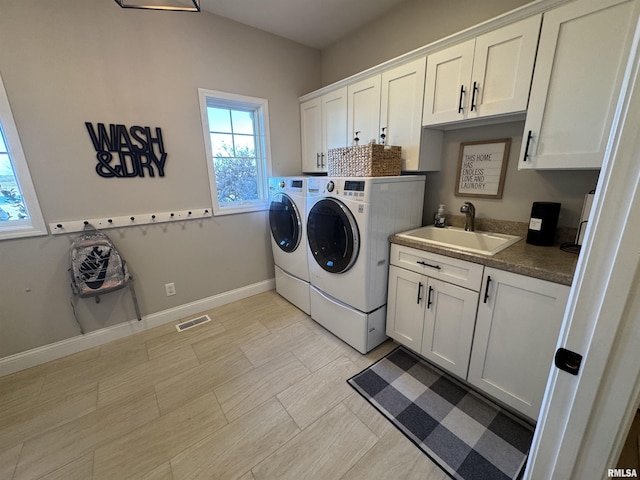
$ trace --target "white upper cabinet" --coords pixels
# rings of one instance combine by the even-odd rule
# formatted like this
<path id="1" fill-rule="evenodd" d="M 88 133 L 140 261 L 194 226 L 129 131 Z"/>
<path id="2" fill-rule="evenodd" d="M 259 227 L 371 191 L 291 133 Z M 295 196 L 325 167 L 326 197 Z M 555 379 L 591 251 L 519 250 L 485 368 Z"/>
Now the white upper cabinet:
<path id="1" fill-rule="evenodd" d="M 427 169 L 426 165 L 420 165 L 420 159 L 419 155 L 422 124 L 422 114 L 426 61 L 424 57 L 414 61 L 383 72 L 381 78 L 380 133 L 385 135 L 384 140 L 378 142 L 402 147 L 402 169 L 406 171 L 414 171 Z"/>
<path id="2" fill-rule="evenodd" d="M 327 153 L 329 149 L 347 146 L 347 86 L 327 93 L 320 97 L 301 103 L 301 135 L 302 157 L 302 171 L 306 173 L 319 173 L 327 171 Z"/>
<path id="3" fill-rule="evenodd" d="M 402 171 L 414 171 L 439 169 L 439 163 L 432 158 L 420 157 L 420 152 L 422 121 L 422 109 L 424 89 L 426 58 L 421 58 L 384 71 L 380 74 L 359 81 L 348 86 L 348 119 L 349 145 L 353 145 L 357 137 L 361 145 L 375 140 L 375 142 L 402 147 Z M 439 161 L 440 152 L 438 151 L 437 156 Z"/>
<path id="4" fill-rule="evenodd" d="M 437 125 L 469 119 L 523 112 L 527 109 L 529 90 L 536 54 L 541 15 L 536 15 L 480 36 L 474 39 L 432 54 L 427 57 L 427 68 L 424 100 L 423 125 Z"/>
<path id="5" fill-rule="evenodd" d="M 302 159 L 302 171 L 309 173 L 322 172 L 320 160 L 320 155 L 322 151 L 322 115 L 321 96 L 308 101 L 301 103 L 300 107 L 301 115 L 301 137 Z"/>
<path id="6" fill-rule="evenodd" d="M 354 144 L 357 138 L 360 144 L 366 144 L 373 140 L 379 143 L 380 129 L 379 131 L 380 108 L 381 75 L 377 75 L 348 85 L 348 94 L 347 129 L 349 137 L 349 145 Z"/>
<path id="7" fill-rule="evenodd" d="M 346 114 L 347 100 L 347 88 L 344 87 L 323 95 L 321 102 L 322 106 L 322 151 L 325 156 L 323 164 L 326 171 L 326 155 L 329 149 L 347 146 L 347 118 Z"/>
<path id="8" fill-rule="evenodd" d="M 519 169 L 597 169 L 601 167 L 613 118 L 638 15 L 638 2 L 631 0 L 578 0 L 545 13 L 540 38 L 539 49 L 519 162 Z"/>
<path id="9" fill-rule="evenodd" d="M 462 120 L 466 117 L 469 81 L 471 77 L 475 41 L 472 40 L 427 56 L 427 69 L 424 101 L 423 124 L 428 125 L 447 123 Z"/>
<path id="10" fill-rule="evenodd" d="M 470 87 L 471 102 L 469 107 L 468 118 L 481 117 L 526 111 L 537 48 L 541 17 L 538 15 L 502 28 L 478 37 L 476 41 L 472 77 Z"/>

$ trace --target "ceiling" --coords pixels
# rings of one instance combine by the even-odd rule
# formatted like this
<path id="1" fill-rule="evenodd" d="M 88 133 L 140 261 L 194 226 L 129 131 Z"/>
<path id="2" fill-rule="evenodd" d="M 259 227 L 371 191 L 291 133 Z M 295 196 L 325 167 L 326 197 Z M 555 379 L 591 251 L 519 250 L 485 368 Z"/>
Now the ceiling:
<path id="1" fill-rule="evenodd" d="M 280 36 L 313 48 L 322 49 L 386 13 L 405 0 L 201 0 L 201 9 Z"/>

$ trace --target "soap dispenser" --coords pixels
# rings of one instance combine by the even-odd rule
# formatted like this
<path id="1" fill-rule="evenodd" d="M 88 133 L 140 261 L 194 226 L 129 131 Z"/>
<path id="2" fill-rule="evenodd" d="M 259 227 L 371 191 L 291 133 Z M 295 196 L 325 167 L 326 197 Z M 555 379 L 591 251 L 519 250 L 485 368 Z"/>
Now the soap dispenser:
<path id="1" fill-rule="evenodd" d="M 440 204 L 438 210 L 435 215 L 434 225 L 440 228 L 444 228 L 445 226 L 445 206 L 444 204 Z"/>

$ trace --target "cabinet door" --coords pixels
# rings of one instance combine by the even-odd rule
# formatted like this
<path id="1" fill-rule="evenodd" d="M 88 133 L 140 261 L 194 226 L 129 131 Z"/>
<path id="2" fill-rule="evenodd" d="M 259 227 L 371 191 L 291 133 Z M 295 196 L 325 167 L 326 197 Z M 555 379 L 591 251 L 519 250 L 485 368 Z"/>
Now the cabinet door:
<path id="1" fill-rule="evenodd" d="M 333 148 L 344 147 L 348 146 L 347 139 L 347 87 L 343 87 L 332 92 L 325 94 L 322 98 L 322 130 L 323 136 L 321 158 L 321 165 L 326 172 L 328 150 Z"/>
<path id="2" fill-rule="evenodd" d="M 423 118 L 423 125 L 431 125 L 463 120 L 466 116 L 469 99 L 469 84 L 471 77 L 475 40 L 471 40 L 427 56 L 427 66 L 425 88 Z"/>
<path id="3" fill-rule="evenodd" d="M 618 0 L 582 0 L 567 4 L 544 14 L 544 18 L 521 151 L 519 169 L 596 169 L 601 167 L 608 138 L 637 17 L 638 2 Z"/>
<path id="4" fill-rule="evenodd" d="M 356 135 L 356 131 L 361 144 L 367 144 L 373 139 L 379 142 L 380 98 L 381 76 L 377 75 L 348 86 L 348 125 L 349 145 L 351 145 Z"/>
<path id="5" fill-rule="evenodd" d="M 478 293 L 458 286 L 432 279 L 430 279 L 425 295 L 426 309 L 422 342 L 421 354 L 438 365 L 461 378 L 466 380 L 472 343 L 478 298 Z"/>
<path id="6" fill-rule="evenodd" d="M 426 56 L 407 64 L 402 65 L 382 73 L 381 84 L 380 134 L 384 128 L 385 141 L 377 140 L 384 144 L 402 146 L 402 170 L 420 170 L 419 163 L 419 153 L 422 124 L 422 116 L 425 76 Z"/>
<path id="7" fill-rule="evenodd" d="M 475 47 L 470 93 L 471 98 L 467 117 L 472 118 L 526 111 L 539 36 L 541 15 L 537 15 L 477 37 Z"/>
<path id="8" fill-rule="evenodd" d="M 533 419 L 537 418 L 544 394 L 569 293 L 569 287 L 541 280 L 485 267 L 482 295 L 478 307 L 475 333 L 468 376 L 468 381 L 485 392 Z"/>
<path id="9" fill-rule="evenodd" d="M 391 265 L 389 269 L 389 279 L 388 288 L 386 334 L 393 339 L 417 352 L 421 352 L 425 306 L 424 297 L 427 286 L 427 277 Z"/>
<path id="10" fill-rule="evenodd" d="M 322 152 L 322 113 L 321 98 L 319 97 L 300 104 L 301 116 L 301 137 L 302 159 L 302 172 L 313 173 L 323 171 L 320 162 L 320 155 Z"/>

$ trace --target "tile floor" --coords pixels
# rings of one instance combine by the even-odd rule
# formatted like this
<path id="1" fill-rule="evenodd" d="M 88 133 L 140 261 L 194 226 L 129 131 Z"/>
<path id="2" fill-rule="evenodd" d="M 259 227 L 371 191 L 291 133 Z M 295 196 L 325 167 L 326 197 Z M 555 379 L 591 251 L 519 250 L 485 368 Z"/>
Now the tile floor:
<path id="1" fill-rule="evenodd" d="M 350 387 L 345 380 L 396 347 L 389 340 L 365 357 L 317 325 L 309 317 L 271 291 L 206 312 L 213 321 L 178 334 L 175 322 L 26 370 L 0 379 L 0 479 L 30 480 L 142 479 L 146 480 L 213 479 L 296 479 L 342 480 L 364 479 L 443 480 L 447 476 Z"/>

